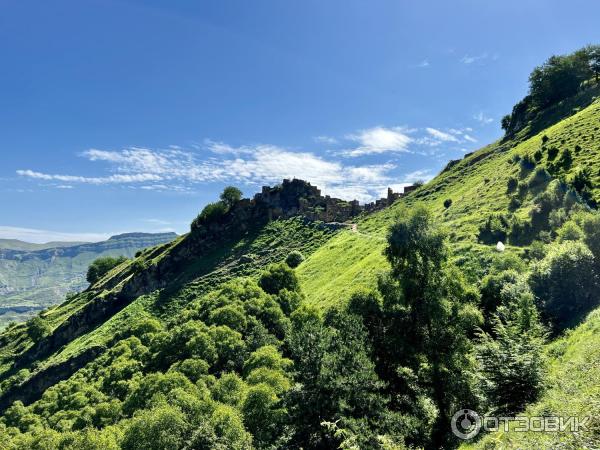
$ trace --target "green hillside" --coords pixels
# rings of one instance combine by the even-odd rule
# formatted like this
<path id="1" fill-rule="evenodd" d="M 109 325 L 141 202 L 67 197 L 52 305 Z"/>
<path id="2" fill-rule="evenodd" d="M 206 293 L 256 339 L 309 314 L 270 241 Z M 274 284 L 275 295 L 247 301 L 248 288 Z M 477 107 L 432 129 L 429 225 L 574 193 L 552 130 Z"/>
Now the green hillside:
<path id="1" fill-rule="evenodd" d="M 457 161 L 451 161 L 438 176 L 382 209 L 368 213 L 340 200 L 322 197 L 315 187 L 299 180 L 286 181 L 247 200 L 231 186 L 193 220 L 189 233 L 143 251 L 104 274 L 91 286 L 25 323 L 10 325 L 0 337 L 0 448 L 88 449 L 411 448 L 455 448 L 464 443 L 449 432 L 453 411 L 469 408 L 488 414 L 589 414 L 598 410 L 594 401 L 599 380 L 596 344 L 600 283 L 600 217 L 595 209 L 600 197 L 600 100 L 600 88 L 586 78 L 548 104 L 533 83 L 530 93 L 503 122 L 507 136 Z M 593 427 L 577 435 L 563 436 L 508 433 L 484 436 L 470 445 L 483 448 L 597 447 L 598 429 Z"/>
<path id="2" fill-rule="evenodd" d="M 133 257 L 138 250 L 172 240 L 177 236 L 173 233 L 146 234 L 142 233 L 131 233 L 112 237 L 106 241 L 94 243 L 61 243 L 33 244 L 12 240 L 0 240 L 0 329 L 12 321 L 21 322 L 48 307 L 63 302 L 66 294 L 80 291 L 86 288 L 88 284 L 85 279 L 85 274 L 90 263 L 98 257 L 117 256 Z"/>

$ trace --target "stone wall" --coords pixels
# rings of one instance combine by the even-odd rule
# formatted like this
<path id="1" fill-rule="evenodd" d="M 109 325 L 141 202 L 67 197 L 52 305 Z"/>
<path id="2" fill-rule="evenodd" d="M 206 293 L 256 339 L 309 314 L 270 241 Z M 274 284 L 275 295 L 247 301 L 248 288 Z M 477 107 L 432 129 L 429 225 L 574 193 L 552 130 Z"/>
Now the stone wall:
<path id="1" fill-rule="evenodd" d="M 279 185 L 274 187 L 264 186 L 261 192 L 255 195 L 253 202 L 257 205 L 265 205 L 270 219 L 291 217 L 297 215 L 302 215 L 311 220 L 317 220 L 325 222 L 345 222 L 363 212 L 372 212 L 389 206 L 405 194 L 395 193 L 392 189 L 388 188 L 387 196 L 372 203 L 361 205 L 357 200 L 346 201 L 328 196 L 323 196 L 318 188 L 305 181 L 297 179 L 286 179 Z M 404 190 L 408 191 L 409 187 Z"/>

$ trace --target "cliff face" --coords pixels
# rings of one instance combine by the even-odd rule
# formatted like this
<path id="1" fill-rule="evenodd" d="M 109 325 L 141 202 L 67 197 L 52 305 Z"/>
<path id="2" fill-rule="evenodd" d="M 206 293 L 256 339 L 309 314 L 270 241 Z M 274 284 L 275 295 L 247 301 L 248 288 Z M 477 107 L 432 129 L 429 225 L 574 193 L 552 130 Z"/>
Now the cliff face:
<path id="1" fill-rule="evenodd" d="M 0 328 L 11 321 L 23 321 L 35 312 L 63 301 L 68 292 L 81 291 L 87 287 L 85 274 L 92 261 L 99 257 L 109 256 L 113 257 L 120 256 L 133 257 L 137 251 L 142 249 L 171 241 L 178 236 L 174 233 L 131 233 L 112 237 L 105 241 L 93 243 L 57 243 L 56 247 L 46 247 L 51 244 L 35 245 L 12 244 L 12 248 L 0 248 Z"/>

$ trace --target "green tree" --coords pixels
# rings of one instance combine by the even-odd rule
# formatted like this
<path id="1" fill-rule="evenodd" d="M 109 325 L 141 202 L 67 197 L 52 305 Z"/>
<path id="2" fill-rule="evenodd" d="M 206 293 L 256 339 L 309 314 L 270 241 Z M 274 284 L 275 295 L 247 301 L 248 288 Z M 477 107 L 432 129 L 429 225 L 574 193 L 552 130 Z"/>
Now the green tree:
<path id="1" fill-rule="evenodd" d="M 170 450 L 182 448 L 188 434 L 190 434 L 190 428 L 183 413 L 176 408 L 166 405 L 162 405 L 156 408 L 142 412 L 140 415 L 136 416 L 126 430 L 122 444 L 123 450 Z"/>
<path id="2" fill-rule="evenodd" d="M 33 342 L 37 342 L 41 340 L 47 336 L 51 333 L 52 329 L 48 323 L 43 319 L 39 316 L 36 316 L 27 323 L 27 333 L 30 338 Z"/>
<path id="3" fill-rule="evenodd" d="M 582 316 L 597 306 L 600 300 L 598 293 L 598 277 L 596 273 L 596 262 L 593 254 L 584 243 L 575 241 L 566 241 L 560 244 L 552 246 L 543 260 L 535 265 L 530 278 L 530 283 L 543 311 L 553 322 L 557 330 L 561 330 L 578 322 Z"/>
<path id="4" fill-rule="evenodd" d="M 229 208 L 236 204 L 237 202 L 241 200 L 243 194 L 241 190 L 236 187 L 232 186 L 227 186 L 220 195 L 220 200 Z"/>
<path id="5" fill-rule="evenodd" d="M 589 65 L 590 69 L 594 74 L 596 83 L 600 83 L 600 46 L 593 46 L 589 48 Z"/>
<path id="6" fill-rule="evenodd" d="M 404 211 L 390 229 L 385 254 L 391 266 L 390 276 L 380 282 L 384 309 L 387 313 L 386 327 L 389 331 L 382 346 L 385 353 L 377 358 L 386 366 L 385 372 L 400 391 L 406 392 L 414 376 L 421 389 L 428 393 L 438 410 L 437 420 L 432 433 L 432 446 L 446 446 L 447 428 L 450 417 L 457 408 L 462 407 L 472 398 L 467 373 L 471 366 L 468 355 L 472 346 L 469 337 L 481 322 L 481 315 L 475 305 L 477 298 L 474 292 L 466 286 L 461 274 L 448 262 L 448 251 L 445 232 L 436 226 L 430 212 L 423 207 L 418 206 L 411 211 Z"/>
<path id="7" fill-rule="evenodd" d="M 266 271 L 262 273 L 259 282 L 260 287 L 267 293 L 274 295 L 278 294 L 281 290 L 286 289 L 290 291 L 295 291 L 299 290 L 299 281 L 294 271 L 289 268 L 286 264 L 273 264 Z"/>
<path id="8" fill-rule="evenodd" d="M 102 257 L 95 260 L 91 263 L 88 269 L 86 276 L 86 280 L 92 285 L 94 284 L 107 273 L 115 267 L 127 260 L 124 256 L 116 257 L 109 257 Z"/>
<path id="9" fill-rule="evenodd" d="M 328 313 L 325 323 L 315 310 L 301 308 L 292 314 L 293 325 L 288 344 L 293 358 L 297 384 L 295 388 L 289 391 L 287 399 L 294 429 L 294 441 L 301 446 L 307 446 L 332 448 L 340 444 L 326 433 L 321 424 L 324 420 L 333 422 L 340 420 L 345 425 L 351 426 L 359 420 L 364 419 L 361 429 L 363 437 L 375 436 L 386 403 L 382 395 L 384 384 L 376 374 L 374 365 L 370 358 L 370 350 L 367 333 L 358 317 L 341 310 L 333 310 Z"/>
<path id="10" fill-rule="evenodd" d="M 569 55 L 561 56 L 552 56 L 542 65 L 534 69 L 530 75 L 529 79 L 530 85 L 530 94 L 534 104 L 540 108 L 544 108 L 561 100 L 575 94 L 578 90 L 582 82 L 588 79 L 592 72 L 589 63 L 589 55 L 587 49 L 581 49 Z"/>
<path id="11" fill-rule="evenodd" d="M 504 302 L 492 316 L 492 332 L 480 334 L 476 354 L 480 368 L 481 386 L 486 397 L 488 409 L 494 414 L 513 415 L 523 410 L 525 406 L 538 398 L 543 386 L 544 363 L 543 350 L 545 331 L 540 322 L 532 293 L 527 289 L 506 290 Z"/>

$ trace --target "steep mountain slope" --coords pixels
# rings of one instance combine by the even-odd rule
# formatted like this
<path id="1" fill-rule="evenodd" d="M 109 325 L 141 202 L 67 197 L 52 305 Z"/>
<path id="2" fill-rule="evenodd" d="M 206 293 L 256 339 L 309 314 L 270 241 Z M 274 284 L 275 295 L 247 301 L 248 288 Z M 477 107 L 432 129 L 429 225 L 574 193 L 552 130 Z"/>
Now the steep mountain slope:
<path id="1" fill-rule="evenodd" d="M 4 326 L 12 320 L 21 321 L 47 307 L 62 302 L 68 292 L 78 292 L 87 286 L 85 274 L 90 263 L 97 258 L 107 256 L 120 256 L 133 257 L 138 250 L 173 240 L 177 235 L 173 233 L 159 233 L 155 234 L 139 233 L 129 233 L 111 237 L 106 241 L 94 243 L 62 243 L 32 244 L 9 241 L 0 242 L 0 326 Z"/>
<path id="2" fill-rule="evenodd" d="M 460 260 L 468 266 L 468 260 L 489 254 L 491 247 L 478 242 L 479 229 L 491 214 L 511 214 L 524 219 L 528 217 L 540 188 L 528 189 L 519 200 L 519 208 L 510 209 L 511 196 L 508 190 L 509 179 L 515 178 L 525 184 L 534 174 L 534 167 L 524 167 L 519 161 L 543 148 L 542 159 L 537 163 L 542 167 L 548 163 L 548 148 L 557 147 L 561 153 L 568 149 L 572 151 L 572 164 L 555 171 L 554 176 L 568 181 L 579 169 L 588 168 L 591 174 L 592 198 L 600 200 L 600 172 L 597 167 L 600 162 L 600 101 L 592 99 L 599 89 L 591 89 L 581 95 L 584 108 L 573 110 L 573 98 L 564 103 L 561 116 L 557 106 L 546 114 L 555 118 L 566 115 L 567 117 L 529 137 L 530 126 L 514 139 L 504 139 L 487 146 L 458 161 L 451 161 L 445 170 L 419 190 L 410 194 L 384 211 L 357 220 L 357 232 L 345 231 L 319 250 L 298 269 L 310 303 L 328 305 L 348 296 L 358 285 L 372 286 L 376 279 L 373 275 L 387 267 L 383 253 L 387 228 L 405 207 L 421 202 L 433 210 L 450 233 L 451 240 Z M 522 252 L 522 247 L 509 247 L 509 251 Z M 447 209 L 443 203 L 448 199 L 453 202 Z M 540 120 L 547 120 L 543 114 Z"/>
<path id="3" fill-rule="evenodd" d="M 190 358 L 173 361 L 165 350 L 152 347 L 170 343 L 166 348 L 175 355 L 186 350 L 200 352 L 215 365 L 203 369 L 203 382 L 178 381 L 185 387 L 218 403 L 210 418 L 222 425 L 221 418 L 242 423 L 233 408 L 241 405 L 214 394 L 219 385 L 215 376 L 233 371 L 242 374 L 246 383 L 253 384 L 247 366 L 258 356 L 268 361 L 270 371 L 290 365 L 255 353 L 266 346 L 286 350 L 282 338 L 290 322 L 284 310 L 295 293 L 268 292 L 269 287 L 255 283 L 269 264 L 281 262 L 293 249 L 302 252 L 306 259 L 296 270 L 305 301 L 322 309 L 345 302 L 355 290 L 374 287 L 379 273 L 388 267 L 382 253 L 390 224 L 408 208 L 420 203 L 429 207 L 449 231 L 455 261 L 473 283 L 483 275 L 495 250 L 496 236 L 508 243 L 505 254 L 525 254 L 532 241 L 543 237 L 545 223 L 523 235 L 515 225 L 529 221 L 539 208 L 539 196 L 550 184 L 553 178 L 562 178 L 566 186 L 573 186 L 577 173 L 600 162 L 600 149 L 596 140 L 600 123 L 600 103 L 593 98 L 597 87 L 542 114 L 536 119 L 548 127 L 529 126 L 458 161 L 453 161 L 437 177 L 384 210 L 351 218 L 356 228 L 324 223 L 300 216 L 320 214 L 314 196 L 307 199 L 302 191 L 286 192 L 286 186 L 273 189 L 272 204 L 263 199 L 243 200 L 226 209 L 221 203 L 212 206 L 192 225 L 192 232 L 173 241 L 144 251 L 138 258 L 122 263 L 85 291 L 41 313 L 42 327 L 32 322 L 10 327 L 0 335 L 0 412 L 6 412 L 8 423 L 26 433 L 46 420 L 53 440 L 58 432 L 75 432 L 90 425 L 118 435 L 161 398 L 131 404 L 151 371 L 173 374 Z M 600 176 L 593 166 L 581 194 L 590 204 L 600 199 Z M 210 332 L 215 345 L 225 343 L 243 354 L 221 362 L 223 348 L 210 352 Z M 288 378 L 268 372 L 268 381 L 282 390 L 291 388 Z M 560 364 L 577 361 L 577 353 L 566 350 Z M 245 444 L 237 448 L 248 448 L 243 425 L 236 425 L 236 434 Z M 555 161 L 569 149 L 569 163 L 554 165 Z M 139 352 L 139 360 L 119 361 L 120 356 Z M 63 395 L 70 399 L 58 410 L 52 408 Z M 573 334 L 569 339 L 594 330 L 588 326 Z M 276 403 L 278 393 L 261 393 Z M 585 208 L 582 198 L 570 190 L 576 202 Z M 108 419 L 112 406 L 118 411 Z M 170 340 L 184 336 L 182 342 Z"/>

